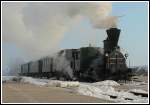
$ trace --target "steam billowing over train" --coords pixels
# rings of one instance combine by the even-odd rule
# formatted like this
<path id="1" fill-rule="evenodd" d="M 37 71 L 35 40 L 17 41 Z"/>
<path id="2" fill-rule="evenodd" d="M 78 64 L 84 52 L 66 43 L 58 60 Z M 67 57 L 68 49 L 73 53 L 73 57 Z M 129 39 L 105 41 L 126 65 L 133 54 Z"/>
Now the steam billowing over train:
<path id="1" fill-rule="evenodd" d="M 111 28 L 107 30 L 106 31 L 108 36 L 107 37 L 105 41 L 104 39 L 104 48 L 96 47 L 88 46 L 90 47 L 83 47 L 79 49 L 67 49 L 59 51 L 55 56 L 48 56 L 44 58 L 40 59 L 36 61 L 32 61 L 21 65 L 20 75 L 24 76 L 41 77 L 54 78 L 62 80 L 72 80 L 87 81 L 91 82 L 104 80 L 108 79 L 115 80 L 129 80 L 131 76 L 131 69 L 127 67 L 126 63 L 127 55 L 128 54 L 122 55 L 124 54 L 120 51 L 120 47 L 118 45 L 118 41 L 120 33 L 120 29 L 115 28 Z"/>

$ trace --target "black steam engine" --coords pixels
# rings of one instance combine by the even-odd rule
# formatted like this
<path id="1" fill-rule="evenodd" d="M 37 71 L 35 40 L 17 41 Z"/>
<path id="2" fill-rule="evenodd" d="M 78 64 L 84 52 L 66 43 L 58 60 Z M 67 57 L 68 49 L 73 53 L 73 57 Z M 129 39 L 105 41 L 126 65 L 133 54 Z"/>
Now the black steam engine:
<path id="1" fill-rule="evenodd" d="M 126 63 L 127 55 L 128 54 L 122 55 L 124 54 L 120 51 L 120 47 L 118 46 L 118 42 L 120 33 L 120 29 L 115 28 L 111 28 L 107 30 L 107 35 L 108 35 L 106 40 L 104 40 L 104 48 L 96 47 L 90 47 L 92 46 L 87 47 L 83 47 L 79 49 L 68 49 L 62 50 L 54 57 L 46 57 L 36 61 L 34 61 L 21 65 L 21 71 L 19 74 L 24 76 L 43 77 L 51 78 L 54 77 L 57 79 L 70 80 L 91 81 L 99 81 L 108 79 L 117 80 L 129 80 L 131 76 L 131 69 L 127 67 Z"/>
<path id="2" fill-rule="evenodd" d="M 114 28 L 110 28 L 112 29 L 107 30 L 107 34 L 108 36 L 106 40 L 104 40 L 104 49 L 105 61 L 104 59 L 105 63 L 105 73 L 106 77 L 110 77 L 112 79 L 117 80 L 121 79 L 128 80 L 130 77 L 131 73 L 131 69 L 127 67 L 126 63 L 127 55 L 128 54 L 123 55 L 120 50 L 120 47 L 118 45 L 118 41 L 120 33 L 120 29 Z"/>

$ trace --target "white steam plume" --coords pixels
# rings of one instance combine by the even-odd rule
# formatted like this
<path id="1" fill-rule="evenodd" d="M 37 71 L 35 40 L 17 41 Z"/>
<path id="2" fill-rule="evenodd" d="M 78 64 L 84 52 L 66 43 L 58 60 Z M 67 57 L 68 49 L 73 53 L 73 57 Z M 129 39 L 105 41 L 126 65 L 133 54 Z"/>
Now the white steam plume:
<path id="1" fill-rule="evenodd" d="M 106 28 L 115 27 L 116 25 L 116 17 L 109 16 L 110 13 L 112 8 L 111 3 L 105 2 L 91 3 L 65 2 L 49 2 L 45 3 L 37 2 L 30 3 L 32 2 L 26 3 L 22 2 L 22 3 L 7 2 L 3 2 L 2 5 L 2 36 L 3 42 L 7 43 L 7 42 L 15 44 L 18 48 L 22 49 L 31 59 L 37 59 L 42 56 L 48 55 L 56 51 L 59 47 L 59 43 L 62 39 L 65 32 L 73 25 L 80 22 L 80 21 L 86 17 L 90 20 L 92 25 L 96 28 Z"/>

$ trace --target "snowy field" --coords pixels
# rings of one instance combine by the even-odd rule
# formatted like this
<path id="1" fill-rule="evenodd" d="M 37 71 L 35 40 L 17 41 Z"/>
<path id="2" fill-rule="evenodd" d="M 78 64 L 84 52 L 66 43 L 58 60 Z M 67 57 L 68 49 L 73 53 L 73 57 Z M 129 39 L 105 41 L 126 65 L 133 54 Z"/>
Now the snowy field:
<path id="1" fill-rule="evenodd" d="M 123 84 L 120 84 L 114 81 L 110 80 L 100 81 L 102 82 L 89 83 L 74 81 L 64 81 L 54 80 L 44 79 L 40 79 L 29 77 L 23 77 L 7 76 L 3 76 L 2 79 L 3 83 L 8 82 L 14 81 L 18 82 L 25 83 L 33 84 L 39 86 L 48 86 L 59 87 L 68 89 L 72 92 L 74 92 L 83 95 L 95 97 L 102 99 L 108 100 L 119 103 L 148 103 L 148 96 L 142 96 L 143 94 L 146 95 L 148 94 L 148 92 L 144 90 L 137 88 L 130 88 L 126 90 L 123 89 L 119 90 L 115 89 Z M 137 82 L 133 82 L 132 85 L 130 82 L 130 84 L 132 87 L 144 84 L 144 85 L 146 84 L 147 86 L 147 83 L 143 83 L 142 81 L 142 84 Z M 129 85 L 129 84 L 125 84 L 125 85 Z"/>

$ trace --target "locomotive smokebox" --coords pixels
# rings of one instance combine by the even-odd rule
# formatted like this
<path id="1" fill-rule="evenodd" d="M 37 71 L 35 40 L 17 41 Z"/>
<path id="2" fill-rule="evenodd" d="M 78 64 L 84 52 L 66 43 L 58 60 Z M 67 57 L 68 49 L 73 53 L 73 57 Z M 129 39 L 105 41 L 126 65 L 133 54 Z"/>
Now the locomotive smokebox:
<path id="1" fill-rule="evenodd" d="M 105 53 L 109 53 L 117 47 L 118 47 L 118 43 L 120 32 L 122 30 L 115 28 L 111 28 L 107 30 L 106 29 L 107 35 L 108 35 L 106 40 L 104 40 L 104 47 Z"/>

